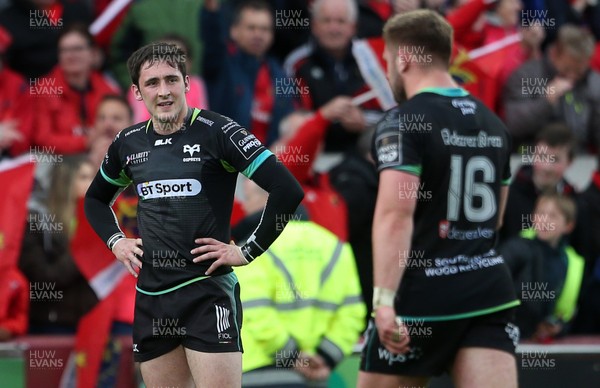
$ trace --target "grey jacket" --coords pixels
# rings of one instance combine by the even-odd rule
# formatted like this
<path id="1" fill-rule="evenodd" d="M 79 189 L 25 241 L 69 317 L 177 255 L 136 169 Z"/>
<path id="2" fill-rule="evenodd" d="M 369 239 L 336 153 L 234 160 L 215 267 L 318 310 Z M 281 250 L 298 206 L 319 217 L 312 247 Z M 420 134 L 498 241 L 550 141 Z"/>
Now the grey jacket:
<path id="1" fill-rule="evenodd" d="M 504 87 L 503 94 L 505 121 L 509 131 L 515 139 L 515 145 L 520 141 L 532 140 L 542 127 L 551 122 L 561 121 L 567 124 L 573 131 L 576 137 L 579 149 L 584 150 L 600 146 L 600 73 L 590 70 L 585 78 L 578 82 L 572 90 L 561 97 L 558 104 L 554 106 L 547 101 L 546 95 L 553 92 L 552 87 L 548 86 L 556 74 L 556 70 L 552 67 L 547 58 L 526 62 L 512 73 Z"/>

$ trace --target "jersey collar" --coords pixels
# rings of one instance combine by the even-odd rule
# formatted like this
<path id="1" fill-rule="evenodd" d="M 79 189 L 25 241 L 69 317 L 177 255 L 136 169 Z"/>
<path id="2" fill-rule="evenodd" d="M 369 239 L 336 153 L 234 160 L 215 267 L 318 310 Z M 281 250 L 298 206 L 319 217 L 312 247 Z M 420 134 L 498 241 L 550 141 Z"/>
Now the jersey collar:
<path id="1" fill-rule="evenodd" d="M 189 126 L 191 126 L 194 121 L 200 113 L 201 109 L 195 108 L 190 108 L 187 113 L 186 122 L 189 118 Z M 150 118 L 147 123 L 146 126 L 146 133 L 147 133 L 149 129 L 152 122 L 152 119 Z"/>
<path id="2" fill-rule="evenodd" d="M 464 97 L 470 94 L 465 89 L 461 88 L 453 88 L 433 87 L 427 87 L 419 90 L 416 94 L 422 93 L 426 92 L 433 93 L 448 97 Z"/>

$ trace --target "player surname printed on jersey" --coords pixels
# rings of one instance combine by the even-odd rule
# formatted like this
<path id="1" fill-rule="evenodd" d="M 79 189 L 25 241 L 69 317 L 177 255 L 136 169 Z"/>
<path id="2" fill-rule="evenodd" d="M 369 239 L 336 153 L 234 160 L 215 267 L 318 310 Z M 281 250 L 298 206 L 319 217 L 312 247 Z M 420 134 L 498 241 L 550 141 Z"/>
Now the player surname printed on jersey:
<path id="1" fill-rule="evenodd" d="M 455 131 L 451 131 L 445 127 L 440 132 L 444 144 L 452 146 L 474 148 L 502 148 L 503 144 L 503 139 L 498 136 L 490 136 L 485 131 L 481 131 L 475 136 L 460 135 Z"/>
<path id="2" fill-rule="evenodd" d="M 477 106 L 475 102 L 471 100 L 465 99 L 453 99 L 452 102 L 452 106 L 461 110 L 462 115 L 475 114 Z"/>
<path id="3" fill-rule="evenodd" d="M 382 167 L 389 164 L 394 164 L 401 163 L 400 156 L 400 151 L 399 147 L 401 134 L 389 134 L 383 134 L 376 138 L 375 143 L 378 161 Z"/>
<path id="4" fill-rule="evenodd" d="M 254 154 L 260 150 L 262 145 L 258 139 L 251 133 L 249 133 L 245 128 L 240 128 L 231 135 L 230 138 L 231 141 L 236 147 L 246 160 L 249 160 Z"/>
<path id="5" fill-rule="evenodd" d="M 139 197 L 143 200 L 159 198 L 190 196 L 194 196 L 200 193 L 202 187 L 200 181 L 193 179 L 171 179 L 167 180 L 160 180 L 141 183 L 137 185 L 137 190 Z"/>

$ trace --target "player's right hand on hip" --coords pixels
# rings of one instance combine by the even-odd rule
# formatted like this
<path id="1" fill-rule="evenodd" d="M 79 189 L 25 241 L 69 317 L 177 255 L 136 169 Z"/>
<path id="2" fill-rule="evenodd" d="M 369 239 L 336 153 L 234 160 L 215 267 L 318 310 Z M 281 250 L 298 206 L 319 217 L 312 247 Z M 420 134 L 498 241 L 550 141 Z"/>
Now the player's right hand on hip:
<path id="1" fill-rule="evenodd" d="M 142 263 L 137 256 L 143 257 L 143 251 L 141 248 L 143 245 L 141 239 L 122 238 L 115 243 L 112 249 L 113 253 L 119 261 L 123 263 L 128 270 L 134 277 L 138 278 L 138 272 L 142 267 Z M 136 266 L 138 270 L 135 269 Z"/>
<path id="2" fill-rule="evenodd" d="M 404 354 L 410 350 L 409 344 L 410 340 L 405 325 L 396 320 L 396 313 L 394 308 L 389 306 L 379 306 L 375 312 L 375 325 L 376 325 L 380 341 L 388 351 L 394 354 Z"/>

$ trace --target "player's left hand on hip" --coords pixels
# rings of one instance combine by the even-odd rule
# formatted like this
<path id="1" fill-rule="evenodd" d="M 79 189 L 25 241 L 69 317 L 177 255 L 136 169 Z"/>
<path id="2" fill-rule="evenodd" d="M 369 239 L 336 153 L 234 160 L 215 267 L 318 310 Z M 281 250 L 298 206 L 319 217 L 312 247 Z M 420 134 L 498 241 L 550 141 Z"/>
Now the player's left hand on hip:
<path id="1" fill-rule="evenodd" d="M 389 306 L 381 306 L 376 309 L 375 322 L 379 336 L 381 342 L 387 350 L 394 354 L 402 354 L 407 353 L 410 349 L 409 345 L 410 339 L 405 326 L 396 319 L 396 313 L 394 308 Z"/>
<path id="2" fill-rule="evenodd" d="M 192 249 L 191 253 L 195 255 L 200 254 L 200 256 L 194 258 L 192 262 L 196 263 L 208 260 L 217 259 L 208 269 L 205 274 L 209 275 L 221 265 L 238 266 L 242 266 L 248 264 L 248 262 L 243 255 L 240 248 L 232 242 L 227 244 L 212 238 L 200 238 L 195 240 L 195 243 L 203 246 Z"/>

